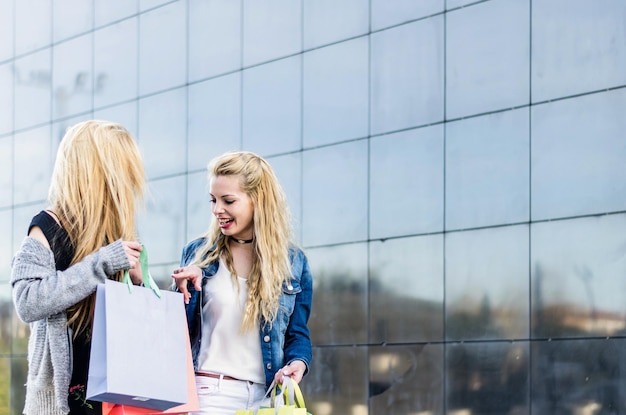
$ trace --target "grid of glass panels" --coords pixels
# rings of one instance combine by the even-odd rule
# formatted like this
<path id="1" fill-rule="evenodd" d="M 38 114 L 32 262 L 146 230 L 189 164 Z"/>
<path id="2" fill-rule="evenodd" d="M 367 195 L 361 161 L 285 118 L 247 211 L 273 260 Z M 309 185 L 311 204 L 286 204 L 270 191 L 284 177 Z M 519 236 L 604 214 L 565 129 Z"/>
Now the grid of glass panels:
<path id="1" fill-rule="evenodd" d="M 155 0 L 0 0 L 0 234 L 0 414 L 20 414 L 23 405 L 28 327 L 14 315 L 9 282 L 11 258 L 23 238 L 30 218 L 46 205 L 47 187 L 58 142 L 68 126 L 91 117 L 120 121 L 135 134 L 145 159 L 150 195 L 139 218 L 142 241 L 151 248 L 152 272 L 164 287 L 186 241 L 202 234 L 210 221 L 205 166 L 212 157 L 231 149 L 249 149 L 266 157 L 274 167 L 288 195 L 298 242 L 306 249 L 314 275 L 315 300 L 310 323 L 314 345 L 314 364 L 302 384 L 310 411 L 315 414 L 539 414 L 620 413 L 626 410 L 626 336 L 626 181 L 623 174 L 626 157 L 626 42 L 626 4 L 621 0 L 594 2 L 582 0 L 201 0 L 173 1 Z"/>

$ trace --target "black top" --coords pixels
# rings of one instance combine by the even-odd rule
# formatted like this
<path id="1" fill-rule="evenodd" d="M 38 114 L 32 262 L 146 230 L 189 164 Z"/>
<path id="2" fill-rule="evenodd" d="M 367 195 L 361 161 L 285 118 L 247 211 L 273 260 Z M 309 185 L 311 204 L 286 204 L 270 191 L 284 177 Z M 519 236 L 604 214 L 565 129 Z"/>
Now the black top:
<path id="1" fill-rule="evenodd" d="M 82 331 L 72 340 L 73 360 L 73 368 L 68 397 L 68 401 L 70 409 L 70 415 L 102 415 L 101 403 L 85 399 L 90 351 L 90 337 L 88 331 Z M 74 255 L 74 248 L 65 229 L 61 227 L 53 217 L 54 213 L 47 211 L 42 211 L 32 219 L 29 230 L 34 226 L 38 226 L 42 230 L 53 252 L 57 271 L 63 271 L 69 267 Z"/>

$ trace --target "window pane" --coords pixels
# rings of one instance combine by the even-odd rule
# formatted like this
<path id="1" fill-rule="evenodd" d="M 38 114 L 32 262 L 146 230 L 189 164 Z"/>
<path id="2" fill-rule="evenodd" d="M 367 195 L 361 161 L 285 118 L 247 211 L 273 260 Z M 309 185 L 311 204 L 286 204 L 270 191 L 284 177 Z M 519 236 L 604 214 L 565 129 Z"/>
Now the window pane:
<path id="1" fill-rule="evenodd" d="M 15 59 L 14 119 L 15 125 L 15 129 L 22 129 L 50 121 L 51 109 L 51 49 L 46 49 L 16 60 Z"/>
<path id="2" fill-rule="evenodd" d="M 15 160 L 20 160 L 14 166 L 14 203 L 18 204 L 32 202 L 47 199 L 54 158 L 57 155 L 52 151 L 50 125 L 16 134 L 14 144 Z"/>
<path id="3" fill-rule="evenodd" d="M 372 31 L 399 24 L 437 13 L 442 12 L 444 5 L 444 0 L 371 0 L 371 21 Z"/>
<path id="4" fill-rule="evenodd" d="M 57 42 L 78 34 L 90 31 L 93 27 L 93 2 L 81 0 L 65 0 L 53 2 L 53 40 Z"/>
<path id="5" fill-rule="evenodd" d="M 15 20 L 15 52 L 17 56 L 51 44 L 52 6 L 53 2 L 40 0 L 17 0 L 14 2 Z"/>
<path id="6" fill-rule="evenodd" d="M 52 81 L 53 89 L 53 119 L 63 118 L 83 112 L 92 111 L 93 76 L 92 72 L 93 58 L 92 60 L 93 47 L 92 35 L 88 34 L 59 44 L 53 47 L 53 77 Z"/>
<path id="7" fill-rule="evenodd" d="M 304 48 L 309 49 L 361 35 L 366 34 L 369 29 L 369 7 L 368 0 L 346 0 L 339 2 L 332 0 L 304 0 Z"/>

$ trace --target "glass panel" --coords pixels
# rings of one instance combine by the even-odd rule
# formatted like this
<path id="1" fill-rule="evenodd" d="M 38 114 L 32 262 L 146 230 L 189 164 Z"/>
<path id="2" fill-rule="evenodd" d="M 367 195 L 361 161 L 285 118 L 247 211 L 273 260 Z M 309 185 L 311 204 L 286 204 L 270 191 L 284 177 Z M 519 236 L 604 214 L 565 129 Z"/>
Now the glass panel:
<path id="1" fill-rule="evenodd" d="M 381 238 L 439 231 L 443 230 L 444 177 L 443 158 L 443 126 L 434 126 L 372 138 L 370 148 L 370 238 Z"/>
<path id="2" fill-rule="evenodd" d="M 311 248 L 306 251 L 313 277 L 314 291 L 312 313 L 309 322 L 312 340 L 315 345 L 321 345 L 362 344 L 367 343 L 367 317 L 368 313 L 367 282 L 368 277 L 367 260 L 367 243 L 342 245 L 325 248 Z"/>
<path id="3" fill-rule="evenodd" d="M 54 167 L 54 160 L 57 154 L 59 145 L 65 134 L 69 128 L 80 122 L 85 121 L 91 118 L 91 114 L 85 114 L 85 115 L 77 117 L 62 120 L 52 124 L 51 156 L 52 157 L 51 164 L 51 174 Z"/>
<path id="4" fill-rule="evenodd" d="M 139 91 L 141 95 L 147 94 L 185 84 L 187 73 L 187 23 L 186 2 L 175 2 L 168 5 L 140 15 L 139 38 L 140 45 L 139 50 Z"/>
<path id="5" fill-rule="evenodd" d="M 13 202 L 13 137 L 11 136 L 0 138 L 0 206 L 11 206 Z"/>
<path id="6" fill-rule="evenodd" d="M 53 119 L 64 118 L 71 115 L 92 110 L 93 79 L 92 68 L 93 61 L 92 56 L 93 48 L 92 33 L 56 45 L 53 49 Z"/>
<path id="7" fill-rule="evenodd" d="M 208 162 L 214 157 L 226 151 L 240 149 L 241 137 L 241 72 L 232 74 L 189 86 L 188 125 L 188 170 L 205 169 Z"/>
<path id="8" fill-rule="evenodd" d="M 529 191 L 529 112 L 527 107 L 519 110 L 509 111 L 448 123 L 446 125 L 446 229 L 459 229 L 528 221 L 530 209 Z"/>
<path id="9" fill-rule="evenodd" d="M 608 0 L 597 3 L 584 0 L 554 0 L 550 1 L 533 2 L 532 15 L 532 102 L 543 101 L 570 95 L 624 85 L 626 81 L 626 42 L 617 40 L 625 37 L 624 17 L 626 13 L 626 2 L 619 0 Z"/>
<path id="10" fill-rule="evenodd" d="M 119 123 L 126 127 L 134 138 L 138 137 L 138 125 L 137 127 L 138 119 L 138 101 L 133 101 L 128 103 L 94 111 L 94 118 L 97 119 L 107 120 Z"/>
<path id="11" fill-rule="evenodd" d="M 14 2 L 15 12 L 15 52 L 17 56 L 51 44 L 52 6 L 52 2 L 39 0 L 21 0 Z"/>
<path id="12" fill-rule="evenodd" d="M 49 125 L 16 134 L 14 143 L 15 159 L 20 161 L 14 164 L 14 203 L 17 204 L 30 202 L 47 199 L 48 189 L 55 155 L 52 151 L 51 142 L 51 130 Z"/>
<path id="13" fill-rule="evenodd" d="M 449 10 L 469 5 L 473 3 L 480 3 L 484 1 L 485 0 L 445 0 L 446 2 L 446 9 Z"/>
<path id="14" fill-rule="evenodd" d="M 0 135 L 8 133 L 13 131 L 14 103 L 14 63 L 8 63 L 6 64 L 0 65 L 0 90 L 3 91 L 0 95 Z"/>
<path id="15" fill-rule="evenodd" d="M 404 343 L 420 341 L 441 341 L 443 337 L 443 298 L 444 294 L 443 263 L 443 236 L 439 234 L 419 237 L 393 239 L 382 242 L 370 242 L 370 248 L 369 339 L 371 343 Z"/>
<path id="16" fill-rule="evenodd" d="M 448 344 L 446 352 L 446 398 L 449 414 L 483 414 L 514 415 L 530 414 L 529 409 L 529 368 L 530 356 L 528 343 L 512 342 L 514 343 L 474 343 Z M 568 414 L 571 412 L 532 411 L 538 414 Z"/>
<path id="17" fill-rule="evenodd" d="M 368 103 L 368 37 L 362 37 L 353 40 L 315 50 L 304 55 L 303 88 L 303 141 L 305 147 L 309 147 L 367 136 L 369 112 Z"/>
<path id="18" fill-rule="evenodd" d="M 371 0 L 371 21 L 372 31 L 399 24 L 437 13 L 442 12 L 444 5 L 444 0 L 422 0 L 418 1 L 412 0 Z"/>
<path id="19" fill-rule="evenodd" d="M 243 0 L 244 11 L 243 12 L 244 31 L 243 46 L 243 63 L 246 67 L 262 62 L 300 52 L 302 40 L 302 6 L 300 1 L 284 0 Z"/>
<path id="20" fill-rule="evenodd" d="M 93 2 L 81 0 L 65 0 L 53 2 L 53 41 L 57 42 L 75 35 L 89 31 L 93 29 Z"/>
<path id="21" fill-rule="evenodd" d="M 14 414 L 22 413 L 21 410 L 18 412 L 10 412 L 11 392 L 11 358 L 0 358 L 0 414 L 9 414 L 16 413 Z"/>
<path id="22" fill-rule="evenodd" d="M 624 374 L 626 370 L 626 343 L 624 339 L 587 339 L 583 341 L 577 340 L 567 340 L 555 342 L 544 341 L 532 343 L 532 414 L 619 414 L 626 412 L 626 396 L 624 386 Z"/>
<path id="23" fill-rule="evenodd" d="M 303 4 L 304 8 L 304 49 L 308 49 L 362 35 L 368 33 L 369 29 L 369 0 L 346 0 L 339 2 L 332 0 L 304 0 Z"/>
<path id="24" fill-rule="evenodd" d="M 43 202 L 35 203 L 29 205 L 13 209 L 13 229 L 12 233 L 13 237 L 12 246 L 12 254 L 18 250 L 27 234 L 29 225 L 33 217 L 48 206 L 47 202 L 41 201 Z"/>
<path id="25" fill-rule="evenodd" d="M 14 4 L 14 0 L 0 0 L 0 62 L 4 61 L 13 57 L 14 55 L 14 31 L 15 27 L 14 12 L 15 9 Z"/>
<path id="26" fill-rule="evenodd" d="M 21 414 L 23 413 L 25 398 L 25 386 L 27 378 L 27 371 L 28 365 L 26 357 L 20 358 L 13 357 L 11 360 L 7 360 L 11 366 L 10 371 L 11 387 L 10 392 L 11 390 L 11 414 Z"/>
<path id="27" fill-rule="evenodd" d="M 140 10 L 143 11 L 152 8 L 157 7 L 168 2 L 170 2 L 173 0 L 139 0 L 139 2 Z"/>
<path id="28" fill-rule="evenodd" d="M 14 306 L 13 305 L 11 285 L 7 282 L 2 282 L 0 285 L 0 355 L 8 355 L 11 353 L 12 333 L 12 323 Z M 0 382 L 0 395 L 4 392 L 3 386 Z M 8 389 L 8 385 L 6 385 L 6 389 Z M 3 273 L 2 276 L 7 275 Z"/>
<path id="29" fill-rule="evenodd" d="M 196 173 L 187 174 L 187 230 L 185 239 L 185 243 L 203 235 L 208 229 L 213 217 L 210 201 L 209 192 L 209 187 L 206 169 Z M 179 260 L 182 253 L 183 245 L 176 250 Z"/>
<path id="30" fill-rule="evenodd" d="M 154 279 L 160 289 L 165 290 L 173 290 L 173 278 L 171 277 L 173 270 L 177 268 L 179 264 L 179 260 L 173 263 L 152 265 L 149 266 L 150 270 L 150 274 Z M 182 245 L 179 251 L 182 252 Z"/>
<path id="31" fill-rule="evenodd" d="M 265 155 L 295 151 L 301 149 L 301 101 L 302 97 L 301 68 L 301 55 L 254 67 L 243 72 L 243 142 L 246 149 Z"/>
<path id="32" fill-rule="evenodd" d="M 185 172 L 186 166 L 186 156 L 187 152 L 186 145 L 186 89 L 177 89 L 146 98 L 139 101 L 139 133 L 138 140 L 144 160 L 147 177 L 151 178 Z"/>
<path id="33" fill-rule="evenodd" d="M 532 120 L 531 209 L 532 219 L 536 220 L 624 210 L 626 206 L 626 182 L 624 178 L 624 161 L 626 157 L 626 141 L 623 134 L 626 129 L 626 118 L 623 110 L 626 105 L 626 90 L 620 89 L 532 107 Z"/>
<path id="34" fill-rule="evenodd" d="M 0 281 L 9 281 L 11 270 L 11 263 L 14 253 L 12 243 L 12 210 L 0 210 L 0 234 L 4 236 L 0 240 Z"/>
<path id="35" fill-rule="evenodd" d="M 310 151 L 303 153 L 303 242 L 305 246 L 342 243 L 367 239 L 367 201 L 368 193 L 367 174 L 368 156 L 367 141 L 364 140 Z"/>
<path id="36" fill-rule="evenodd" d="M 444 104 L 443 95 L 443 19 L 439 16 L 398 27 L 371 35 L 371 133 L 376 134 L 442 121 Z"/>
<path id="37" fill-rule="evenodd" d="M 51 49 L 47 49 L 16 60 L 15 59 L 14 120 L 14 128 L 17 130 L 50 121 L 51 109 Z"/>
<path id="38" fill-rule="evenodd" d="M 28 324 L 21 321 L 17 315 L 17 313 L 13 313 L 12 326 L 12 355 L 21 354 L 26 355 L 27 353 L 29 334 L 30 336 L 30 329 Z"/>
<path id="39" fill-rule="evenodd" d="M 181 250 L 184 244 L 185 228 L 185 205 L 179 201 L 185 200 L 185 191 L 186 185 L 184 176 L 171 178 L 149 182 L 149 192 L 150 196 L 146 201 L 146 210 L 144 214 L 138 216 L 139 240 L 147 247 L 151 264 L 157 265 L 165 263 L 179 263 Z"/>
<path id="40" fill-rule="evenodd" d="M 266 159 L 272 166 L 276 175 L 280 182 L 282 187 L 286 194 L 292 218 L 292 224 L 296 241 L 301 242 L 302 226 L 302 153 L 295 153 Z"/>
<path id="41" fill-rule="evenodd" d="M 626 328 L 626 305 L 623 294 L 626 290 L 626 263 L 623 259 L 626 242 L 626 214 L 621 214 L 533 224 L 531 238 L 531 262 L 532 284 L 531 303 L 533 320 L 532 327 L 534 337 L 566 337 L 611 336 L 623 333 Z"/>
<path id="42" fill-rule="evenodd" d="M 529 231 L 527 225 L 451 233 L 446 234 L 446 277 L 445 281 L 446 301 L 446 339 L 453 340 L 508 339 L 527 338 L 529 334 Z"/>
<path id="43" fill-rule="evenodd" d="M 189 60 L 189 81 L 191 82 L 212 76 L 222 74 L 240 68 L 242 63 L 242 6 L 241 1 L 193 1 L 188 3 L 189 11 L 188 36 L 189 48 L 188 56 Z"/>
<path id="44" fill-rule="evenodd" d="M 94 71 L 95 75 L 94 106 L 99 107 L 135 98 L 137 94 L 138 59 L 137 32 L 137 19 L 136 17 L 94 32 Z"/>
<path id="45" fill-rule="evenodd" d="M 484 2 L 480 4 L 448 13 L 446 27 L 446 118 L 450 119 L 526 104 L 529 100 L 529 9 L 528 0 L 503 0 Z"/>
<path id="46" fill-rule="evenodd" d="M 118 20 L 134 15 L 138 12 L 138 0 L 94 0 L 94 7 L 95 11 L 94 15 L 95 21 L 95 26 L 99 27 L 112 22 Z"/>
<path id="47" fill-rule="evenodd" d="M 368 356 L 368 351 L 366 347 L 327 347 L 323 348 L 314 348 L 310 373 L 303 380 L 301 384 L 302 391 L 306 399 L 307 411 L 316 415 L 348 414 L 353 415 L 367 415 L 368 393 L 368 366 L 367 362 Z"/>
<path id="48" fill-rule="evenodd" d="M 439 344 L 427 345 L 369 347 L 370 387 L 370 404 L 371 414 L 426 414 L 430 415 L 443 414 L 443 383 L 444 379 L 443 360 L 443 346 Z"/>

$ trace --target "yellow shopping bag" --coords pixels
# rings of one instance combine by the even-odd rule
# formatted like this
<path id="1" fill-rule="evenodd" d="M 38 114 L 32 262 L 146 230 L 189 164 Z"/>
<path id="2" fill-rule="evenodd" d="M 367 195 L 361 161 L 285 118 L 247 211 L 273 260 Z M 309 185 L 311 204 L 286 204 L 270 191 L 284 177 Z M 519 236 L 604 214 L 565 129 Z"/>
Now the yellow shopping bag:
<path id="1" fill-rule="evenodd" d="M 271 407 L 260 407 L 255 414 L 253 410 L 238 410 L 235 415 L 312 415 L 307 411 L 302 393 L 297 383 L 289 377 L 284 377 L 282 386 L 272 383 L 266 394 L 271 396 Z"/>

